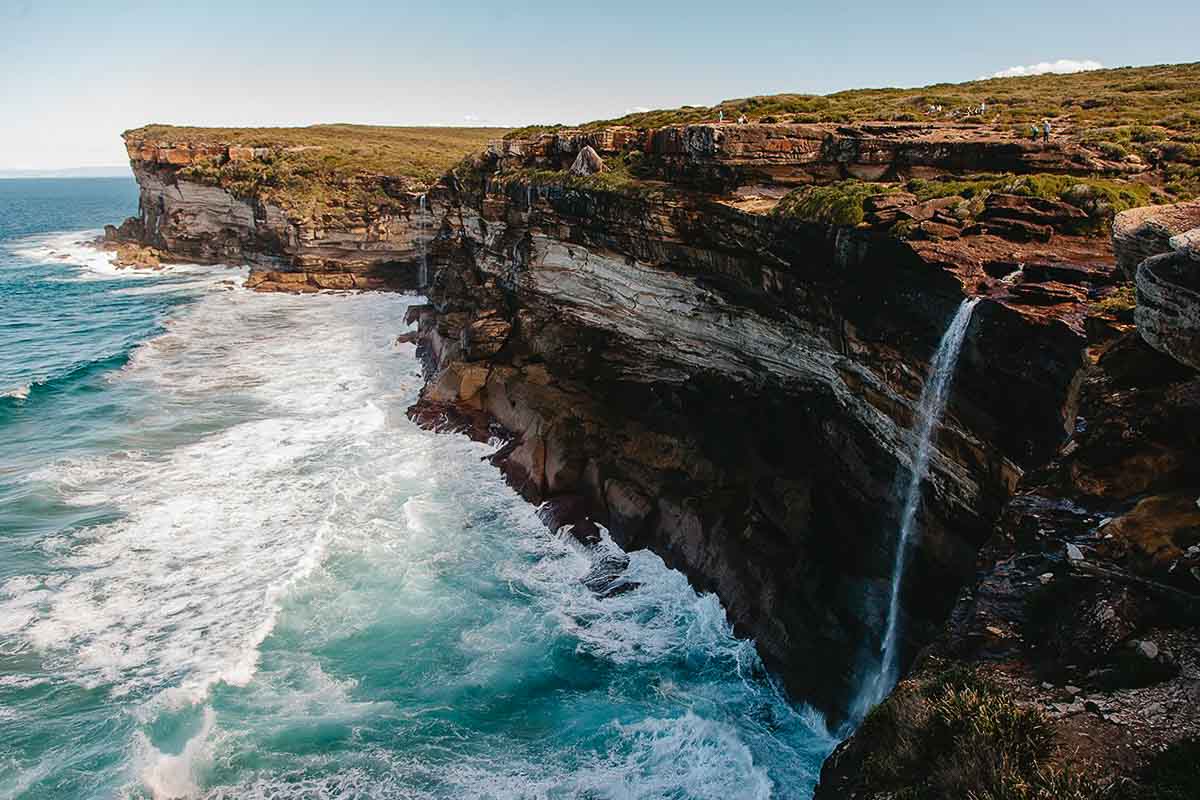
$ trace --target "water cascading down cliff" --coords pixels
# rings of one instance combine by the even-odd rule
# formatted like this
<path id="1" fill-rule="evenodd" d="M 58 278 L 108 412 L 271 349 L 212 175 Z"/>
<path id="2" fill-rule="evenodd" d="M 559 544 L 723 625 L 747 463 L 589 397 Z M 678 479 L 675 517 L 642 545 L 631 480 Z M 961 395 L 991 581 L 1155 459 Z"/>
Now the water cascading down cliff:
<path id="1" fill-rule="evenodd" d="M 900 672 L 899 623 L 902 586 L 910 548 L 919 534 L 915 520 L 921 501 L 921 488 L 927 471 L 936 432 L 948 402 L 958 356 L 974 310 L 980 298 L 968 298 L 963 300 L 942 337 L 931 361 L 919 402 L 917 420 L 911 432 L 911 460 L 906 483 L 901 475 L 897 480 L 897 489 L 903 484 L 903 505 L 896 540 L 889 602 L 882 643 L 875 668 L 869 672 L 855 701 L 850 721 L 855 726 L 869 711 L 885 699 L 898 680 Z"/>

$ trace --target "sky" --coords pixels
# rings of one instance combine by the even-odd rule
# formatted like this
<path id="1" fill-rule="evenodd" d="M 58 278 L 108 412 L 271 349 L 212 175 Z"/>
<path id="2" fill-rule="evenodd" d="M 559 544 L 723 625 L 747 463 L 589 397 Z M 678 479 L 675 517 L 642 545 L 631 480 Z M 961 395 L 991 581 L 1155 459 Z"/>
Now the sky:
<path id="1" fill-rule="evenodd" d="M 1114 66 L 1200 61 L 1200 4 L 1194 0 L 1160 0 L 1151 11 L 1125 0 L 962 2 L 919 0 L 676 2 L 672 0 L 538 3 L 518 0 L 423 2 L 224 0 L 190 3 L 83 0 L 0 0 L 0 171 L 124 164 L 119 132 L 151 122 L 187 125 L 299 125 L 328 122 L 410 125 L 513 125 L 606 119 L 636 109 L 713 104 L 723 99 L 781 92 L 825 93 L 849 88 L 916 85 L 964 80 L 1061 60 Z"/>

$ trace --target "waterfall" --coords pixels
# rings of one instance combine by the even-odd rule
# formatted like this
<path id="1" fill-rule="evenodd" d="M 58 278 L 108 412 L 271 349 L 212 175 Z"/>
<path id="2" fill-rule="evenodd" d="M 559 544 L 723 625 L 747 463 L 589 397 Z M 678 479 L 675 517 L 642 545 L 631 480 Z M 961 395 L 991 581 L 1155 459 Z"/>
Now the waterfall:
<path id="1" fill-rule="evenodd" d="M 964 299 L 942 337 L 931 361 L 919 402 L 916 423 L 912 430 L 910 469 L 904 491 L 904 503 L 896 542 L 889 603 L 884 637 L 880 651 L 877 669 L 865 682 L 851 710 L 851 720 L 859 721 L 888 694 L 899 678 L 899 632 L 900 594 L 911 543 L 916 535 L 916 517 L 921 501 L 921 485 L 926 474 L 933 447 L 933 437 L 946 407 L 958 357 L 974 309 L 980 298 Z"/>
<path id="2" fill-rule="evenodd" d="M 425 232 L 427 227 L 426 212 L 426 195 L 422 194 L 419 198 L 418 230 L 417 237 L 420 243 L 420 257 L 419 284 L 418 288 L 424 290 L 428 285 L 428 269 Z"/>

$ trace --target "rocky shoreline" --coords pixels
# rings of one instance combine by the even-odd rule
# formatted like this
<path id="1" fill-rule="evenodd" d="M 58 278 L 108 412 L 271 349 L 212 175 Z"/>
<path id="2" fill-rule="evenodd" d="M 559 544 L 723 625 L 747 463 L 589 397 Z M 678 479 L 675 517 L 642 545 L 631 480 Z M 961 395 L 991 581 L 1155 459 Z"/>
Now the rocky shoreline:
<path id="1" fill-rule="evenodd" d="M 1200 549 L 1197 412 L 1193 243 L 1176 228 L 1200 226 L 1189 205 L 1163 215 L 1126 211 L 1107 236 L 1114 203 L 1146 197 L 1154 177 L 1148 165 L 1111 158 L 1079 137 L 1040 144 L 979 124 L 697 124 L 543 133 L 496 142 L 437 181 L 392 192 L 384 205 L 353 205 L 319 219 L 183 172 L 197 161 L 266 158 L 271 154 L 126 138 L 142 193 L 140 215 L 111 233 L 187 259 L 245 261 L 257 266 L 246 286 L 262 291 L 423 288 L 430 302 L 409 309 L 428 382 L 410 415 L 422 425 L 506 442 L 491 459 L 554 529 L 567 525 L 585 541 L 602 525 L 625 548 L 650 548 L 721 599 L 738 633 L 750 637 L 791 692 L 841 721 L 879 646 L 897 516 L 895 483 L 908 468 L 907 440 L 926 367 L 946 323 L 964 297 L 982 297 L 966 338 L 950 405 L 936 441 L 918 520 L 921 533 L 904 585 L 907 681 L 827 763 L 818 797 L 882 797 L 930 789 L 927 775 L 879 755 L 933 740 L 928 714 L 905 729 L 897 707 L 923 709 L 927 692 L 997 686 L 1050 731 L 1053 742 L 1024 765 L 1049 774 L 1075 754 L 1097 767 L 1090 779 L 1139 781 L 1157 752 L 1195 742 Z M 1139 299 L 1134 325 L 1128 273 L 1136 269 Z"/>

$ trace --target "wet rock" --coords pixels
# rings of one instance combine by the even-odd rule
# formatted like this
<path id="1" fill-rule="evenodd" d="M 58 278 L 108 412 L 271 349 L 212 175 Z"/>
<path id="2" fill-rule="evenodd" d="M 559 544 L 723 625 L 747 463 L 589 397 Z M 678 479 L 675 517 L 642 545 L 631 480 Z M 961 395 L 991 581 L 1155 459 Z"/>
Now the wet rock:
<path id="1" fill-rule="evenodd" d="M 589 590 L 602 597 L 611 597 L 635 589 L 638 583 L 625 580 L 623 576 L 629 565 L 629 557 L 623 553 L 609 549 L 595 548 L 592 553 L 592 563 L 590 569 L 580 580 Z"/>
<path id="2" fill-rule="evenodd" d="M 503 347 L 512 329 L 511 323 L 499 316 L 491 315 L 473 321 L 461 330 L 461 345 L 464 358 L 469 361 L 484 359 L 496 355 Z"/>
<path id="3" fill-rule="evenodd" d="M 162 258 L 164 254 L 152 247 L 147 247 L 134 243 L 122 242 L 117 248 L 113 263 L 118 268 L 125 268 L 158 270 L 162 268 Z"/>

